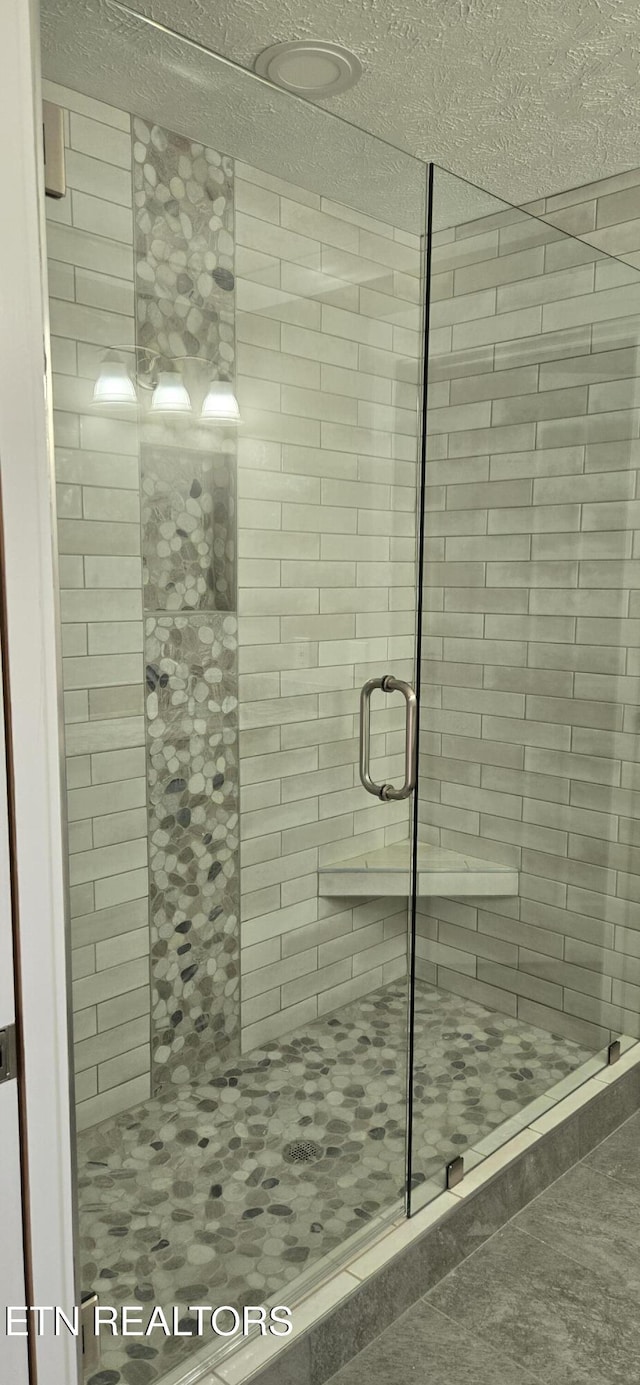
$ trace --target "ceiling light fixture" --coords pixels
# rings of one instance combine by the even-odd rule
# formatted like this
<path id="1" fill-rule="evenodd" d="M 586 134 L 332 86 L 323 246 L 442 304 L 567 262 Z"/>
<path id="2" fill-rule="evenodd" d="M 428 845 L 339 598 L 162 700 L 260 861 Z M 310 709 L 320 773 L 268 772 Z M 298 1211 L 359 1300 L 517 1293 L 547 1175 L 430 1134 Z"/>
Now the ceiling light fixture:
<path id="1" fill-rule="evenodd" d="M 354 85 L 360 79 L 362 68 L 359 59 L 347 49 L 332 43 L 313 40 L 301 40 L 271 45 L 259 54 L 255 61 L 255 72 L 292 93 L 309 98 L 326 98 L 342 93 Z"/>

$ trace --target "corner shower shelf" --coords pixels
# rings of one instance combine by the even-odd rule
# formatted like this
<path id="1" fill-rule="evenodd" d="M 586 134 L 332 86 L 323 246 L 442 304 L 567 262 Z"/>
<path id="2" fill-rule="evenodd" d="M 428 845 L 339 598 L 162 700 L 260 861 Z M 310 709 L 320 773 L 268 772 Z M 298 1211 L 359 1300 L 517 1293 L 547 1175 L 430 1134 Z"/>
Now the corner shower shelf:
<path id="1" fill-rule="evenodd" d="M 443 897 L 478 896 L 514 896 L 518 894 L 518 871 L 503 865 L 422 843 L 418 848 L 418 895 Z M 318 869 L 318 892 L 320 896 L 408 896 L 411 892 L 410 850 L 408 842 L 402 842 Z"/>

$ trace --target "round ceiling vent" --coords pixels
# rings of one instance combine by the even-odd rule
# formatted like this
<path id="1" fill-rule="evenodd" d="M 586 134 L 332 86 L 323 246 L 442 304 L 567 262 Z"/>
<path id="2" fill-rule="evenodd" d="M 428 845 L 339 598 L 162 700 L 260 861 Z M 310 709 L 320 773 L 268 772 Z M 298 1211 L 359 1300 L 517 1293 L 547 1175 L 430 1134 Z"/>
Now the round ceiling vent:
<path id="1" fill-rule="evenodd" d="M 292 93 L 307 97 L 330 97 L 345 91 L 357 82 L 362 72 L 361 64 L 355 55 L 342 47 L 332 43 L 312 40 L 306 41 L 301 40 L 271 45 L 259 54 L 255 62 L 255 69 L 258 74 Z"/>

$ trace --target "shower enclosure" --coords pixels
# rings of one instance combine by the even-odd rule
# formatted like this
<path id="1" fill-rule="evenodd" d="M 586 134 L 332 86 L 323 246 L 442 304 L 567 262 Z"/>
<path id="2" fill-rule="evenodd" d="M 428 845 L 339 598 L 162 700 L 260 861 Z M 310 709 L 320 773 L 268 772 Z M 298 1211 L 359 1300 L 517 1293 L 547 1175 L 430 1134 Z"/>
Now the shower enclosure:
<path id="1" fill-rule="evenodd" d="M 67 192 L 47 202 L 68 830 L 77 1162 L 79 1289 L 114 1304 L 178 1305 L 182 1335 L 142 1344 L 106 1336 L 85 1377 L 100 1382 L 198 1379 L 193 1304 L 294 1304 L 401 1211 L 415 1212 L 640 1035 L 640 863 L 636 785 L 639 622 L 636 595 L 638 270 L 568 232 L 544 204 L 519 210 L 281 91 L 118 3 L 43 5 L 44 97 L 62 111 Z"/>

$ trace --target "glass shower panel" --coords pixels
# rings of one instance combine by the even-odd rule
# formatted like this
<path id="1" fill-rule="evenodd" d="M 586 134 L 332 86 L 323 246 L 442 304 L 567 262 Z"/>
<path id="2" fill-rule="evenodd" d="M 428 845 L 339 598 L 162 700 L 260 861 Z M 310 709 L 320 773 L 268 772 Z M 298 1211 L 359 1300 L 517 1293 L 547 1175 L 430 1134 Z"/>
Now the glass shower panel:
<path id="1" fill-rule="evenodd" d="M 360 784 L 359 700 L 362 684 L 390 676 L 402 686 L 372 695 L 369 747 L 372 780 L 401 786 L 407 765 L 404 684 L 415 683 L 419 391 L 422 375 L 422 254 L 426 166 L 119 7 L 43 7 L 44 96 L 64 109 L 68 194 L 47 201 L 69 821 L 79 1216 L 79 1287 L 111 1302 L 176 1305 L 183 1331 L 196 1331 L 190 1304 L 293 1302 L 344 1248 L 402 1211 L 405 1188 L 410 798 L 383 801 Z M 153 1335 L 145 1380 L 188 1366 L 203 1340 Z M 115 1382 L 132 1370 L 127 1341 L 104 1337 L 101 1367 Z"/>
<path id="2" fill-rule="evenodd" d="M 433 884 L 417 898 L 412 1174 L 415 1208 L 451 1181 L 478 1162 L 603 1066 L 612 1039 L 626 1044 L 640 1035 L 638 796 L 637 519 L 640 281 L 638 269 L 599 250 L 598 208 L 578 192 L 518 210 L 436 168 L 434 175 L 427 438 L 426 549 L 422 662 L 422 750 L 419 785 L 419 858 L 448 873 L 445 891 Z M 577 239 L 563 228 L 585 229 Z"/>

